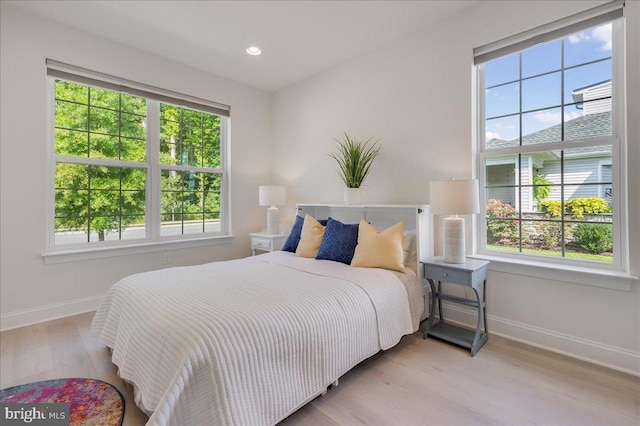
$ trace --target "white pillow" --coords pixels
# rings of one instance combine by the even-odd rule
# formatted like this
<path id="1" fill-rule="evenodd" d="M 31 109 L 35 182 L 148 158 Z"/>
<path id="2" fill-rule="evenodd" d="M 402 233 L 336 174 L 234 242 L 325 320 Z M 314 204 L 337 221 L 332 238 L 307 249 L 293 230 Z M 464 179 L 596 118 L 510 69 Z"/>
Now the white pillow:
<path id="1" fill-rule="evenodd" d="M 417 269 L 417 247 L 416 230 L 404 232 L 402 244 L 403 248 L 403 262 L 406 267 L 414 271 L 418 270 Z"/>

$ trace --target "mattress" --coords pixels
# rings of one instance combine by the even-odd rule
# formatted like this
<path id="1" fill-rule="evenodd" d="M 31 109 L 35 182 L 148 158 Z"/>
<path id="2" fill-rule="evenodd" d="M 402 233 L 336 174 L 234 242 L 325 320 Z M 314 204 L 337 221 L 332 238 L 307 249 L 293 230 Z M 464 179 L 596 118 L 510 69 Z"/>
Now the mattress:
<path id="1" fill-rule="evenodd" d="M 134 385 L 136 404 L 150 415 L 148 425 L 222 424 L 249 425 L 275 424 L 325 390 L 327 386 L 363 360 L 398 343 L 402 336 L 417 331 L 417 319 L 422 311 L 422 291 L 415 274 L 402 274 L 375 268 L 355 268 L 337 262 L 299 258 L 287 252 L 275 252 L 249 258 L 149 272 L 126 277 L 108 290 L 92 322 L 92 331 L 99 336 L 100 341 L 112 349 L 112 359 L 119 369 L 120 376 Z"/>

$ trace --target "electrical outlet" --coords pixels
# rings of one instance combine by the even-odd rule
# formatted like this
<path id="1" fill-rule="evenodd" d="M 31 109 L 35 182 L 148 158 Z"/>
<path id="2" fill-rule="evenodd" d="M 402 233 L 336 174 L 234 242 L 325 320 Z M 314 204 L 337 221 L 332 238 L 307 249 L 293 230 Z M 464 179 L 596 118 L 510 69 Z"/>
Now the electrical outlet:
<path id="1" fill-rule="evenodd" d="M 165 265 L 170 263 L 170 258 L 169 253 L 164 253 L 163 256 L 163 264 Z"/>

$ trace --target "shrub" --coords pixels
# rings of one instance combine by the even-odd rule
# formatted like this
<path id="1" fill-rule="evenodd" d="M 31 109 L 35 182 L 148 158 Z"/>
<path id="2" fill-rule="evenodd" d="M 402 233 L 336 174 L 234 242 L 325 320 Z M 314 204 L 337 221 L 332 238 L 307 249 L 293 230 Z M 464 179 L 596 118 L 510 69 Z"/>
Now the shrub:
<path id="1" fill-rule="evenodd" d="M 593 254 L 599 254 L 613 251 L 613 239 L 611 225 L 598 223 L 581 223 L 576 225 L 573 231 L 574 242 L 582 249 Z"/>
<path id="2" fill-rule="evenodd" d="M 549 217 L 560 217 L 561 213 L 561 202 L 556 200 L 544 200 L 539 202 L 539 206 L 542 206 L 542 211 L 546 212 Z"/>
<path id="3" fill-rule="evenodd" d="M 499 243 L 505 245 L 511 245 L 518 244 L 518 221 L 513 219 L 518 218 L 518 212 L 510 205 L 496 199 L 489 199 L 486 206 L 487 214 L 487 243 L 492 244 Z"/>
<path id="4" fill-rule="evenodd" d="M 566 209 L 572 213 L 577 218 L 582 218 L 586 214 L 593 214 L 610 213 L 611 209 L 604 199 L 596 197 L 589 198 L 576 198 L 571 200 L 566 203 Z"/>
<path id="5" fill-rule="evenodd" d="M 583 218 L 585 214 L 593 215 L 605 213 L 610 213 L 611 209 L 604 199 L 596 197 L 586 198 L 575 198 L 565 203 L 565 209 L 573 214 L 577 219 Z M 549 217 L 561 217 L 561 202 L 557 200 L 541 200 L 539 204 L 543 212 L 546 212 Z"/>
<path id="6" fill-rule="evenodd" d="M 538 228 L 540 231 L 540 242 L 541 248 L 549 250 L 555 250 L 560 248 L 561 232 L 561 227 L 560 223 L 554 222 L 543 222 L 539 224 Z"/>

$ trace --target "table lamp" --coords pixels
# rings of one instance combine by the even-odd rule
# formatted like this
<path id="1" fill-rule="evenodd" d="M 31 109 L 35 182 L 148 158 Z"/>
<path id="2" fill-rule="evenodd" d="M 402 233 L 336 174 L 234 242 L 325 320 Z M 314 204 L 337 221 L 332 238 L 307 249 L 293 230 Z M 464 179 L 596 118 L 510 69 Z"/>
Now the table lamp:
<path id="1" fill-rule="evenodd" d="M 479 214 L 478 183 L 476 179 L 471 180 L 454 180 L 430 182 L 430 206 L 432 214 L 439 214 L 450 215 L 443 220 L 444 246 L 444 263 L 465 263 L 465 228 L 464 219 L 456 215 Z"/>
<path id="2" fill-rule="evenodd" d="M 269 206 L 267 213 L 267 234 L 279 234 L 279 210 L 276 206 L 285 204 L 286 198 L 286 188 L 282 186 L 259 186 L 259 206 Z"/>

